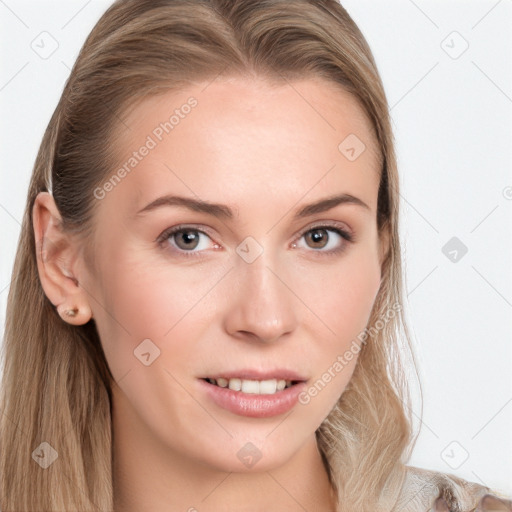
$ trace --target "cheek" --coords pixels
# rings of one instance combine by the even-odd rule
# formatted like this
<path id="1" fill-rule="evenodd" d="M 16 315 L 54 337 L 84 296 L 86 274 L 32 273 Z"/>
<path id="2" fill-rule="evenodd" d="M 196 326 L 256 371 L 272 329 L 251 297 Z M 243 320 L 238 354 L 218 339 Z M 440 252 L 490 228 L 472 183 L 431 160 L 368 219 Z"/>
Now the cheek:
<path id="1" fill-rule="evenodd" d="M 115 378 L 121 376 L 134 367 L 138 367 L 141 363 L 136 357 L 142 342 L 160 358 L 160 363 L 168 360 L 168 352 L 172 350 L 172 359 L 184 362 L 190 359 L 189 352 L 194 350 L 194 343 L 182 342 L 198 339 L 210 320 L 209 316 L 213 308 L 208 306 L 209 302 L 206 298 L 210 290 L 225 272 L 224 268 L 208 273 L 187 269 L 161 261 L 151 264 L 143 257 L 122 259 L 120 250 L 118 255 L 111 254 L 106 261 L 116 264 L 109 263 L 104 266 L 97 281 L 99 285 L 96 292 L 102 305 L 95 314 L 96 322 L 107 360 Z M 157 348 L 145 341 L 149 339 Z"/>
<path id="2" fill-rule="evenodd" d="M 353 253 L 331 269 L 319 269 L 317 275 L 308 275 L 303 284 L 309 283 L 309 305 L 316 317 L 310 322 L 304 322 L 305 328 L 309 330 L 309 338 L 314 341 L 311 351 L 311 360 L 315 360 L 315 376 L 310 386 L 302 396 L 302 403 L 317 408 L 319 417 L 326 417 L 345 389 L 350 380 L 356 365 L 361 345 L 361 336 L 367 327 L 375 299 L 379 291 L 381 279 L 380 267 L 376 252 L 367 249 Z"/>
<path id="3" fill-rule="evenodd" d="M 339 348 L 366 327 L 375 299 L 380 287 L 381 274 L 378 259 L 372 251 L 366 251 L 361 250 L 350 255 L 331 266 L 319 265 L 297 273 L 298 293 L 306 305 L 314 314 L 317 330 L 316 335 L 323 339 L 332 339 Z"/>
<path id="4" fill-rule="evenodd" d="M 368 265 L 360 265 L 362 266 L 352 267 L 349 272 L 345 273 L 340 280 L 337 288 L 334 284 L 330 289 L 332 301 L 338 307 L 332 313 L 335 326 L 334 329 L 341 333 L 349 333 L 353 336 L 365 328 L 368 322 L 373 305 L 380 286 L 380 270 L 378 266 Z M 338 299 L 335 298 L 337 292 Z"/>

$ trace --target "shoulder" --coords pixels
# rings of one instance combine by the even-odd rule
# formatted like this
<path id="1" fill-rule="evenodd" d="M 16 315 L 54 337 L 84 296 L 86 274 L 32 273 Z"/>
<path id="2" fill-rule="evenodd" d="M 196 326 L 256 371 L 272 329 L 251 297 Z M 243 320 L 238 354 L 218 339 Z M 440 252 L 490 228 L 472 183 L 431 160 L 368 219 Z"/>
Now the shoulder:
<path id="1" fill-rule="evenodd" d="M 406 469 L 401 489 L 393 511 L 398 512 L 421 512 L 430 511 L 461 512 L 512 511 L 512 502 L 505 496 L 485 486 L 475 482 L 471 482 L 451 474 L 406 465 Z"/>

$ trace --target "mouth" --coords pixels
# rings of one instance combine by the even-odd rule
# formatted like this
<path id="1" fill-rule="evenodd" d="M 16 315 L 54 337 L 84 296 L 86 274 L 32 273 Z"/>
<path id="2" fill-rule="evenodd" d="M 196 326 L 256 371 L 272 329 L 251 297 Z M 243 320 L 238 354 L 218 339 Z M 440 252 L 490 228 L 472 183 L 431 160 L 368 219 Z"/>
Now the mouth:
<path id="1" fill-rule="evenodd" d="M 204 377 L 197 379 L 206 398 L 217 406 L 239 416 L 255 418 L 268 418 L 277 416 L 287 412 L 297 405 L 300 395 L 307 386 L 306 379 L 292 371 L 282 369 L 265 371 L 249 370 L 241 370 Z"/>
<path id="2" fill-rule="evenodd" d="M 225 388 L 247 394 L 257 394 L 272 395 L 284 390 L 292 387 L 304 381 L 298 380 L 277 379 L 277 378 L 261 380 L 245 379 L 235 377 L 233 378 L 220 377 L 216 378 L 207 377 L 202 379 L 210 384 L 221 388 Z"/>

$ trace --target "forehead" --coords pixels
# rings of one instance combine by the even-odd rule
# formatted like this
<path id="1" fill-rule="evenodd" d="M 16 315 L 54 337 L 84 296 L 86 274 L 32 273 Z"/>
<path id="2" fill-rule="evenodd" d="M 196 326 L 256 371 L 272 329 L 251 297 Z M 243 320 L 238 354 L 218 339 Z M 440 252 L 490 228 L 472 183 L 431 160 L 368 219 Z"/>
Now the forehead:
<path id="1" fill-rule="evenodd" d="M 232 78 L 191 85 L 178 91 L 170 91 L 141 101 L 126 114 L 115 138 L 118 168 L 124 165 L 130 175 L 119 189 L 133 203 L 140 205 L 142 201 L 153 198 L 167 187 L 204 198 L 215 197 L 238 204 L 241 194 L 263 194 L 267 199 L 280 194 L 303 195 L 314 187 L 325 193 L 348 184 L 367 196 L 367 202 L 375 202 L 380 172 L 380 154 L 372 125 L 355 98 L 335 84 L 321 79 L 311 79 L 273 84 L 261 79 Z"/>

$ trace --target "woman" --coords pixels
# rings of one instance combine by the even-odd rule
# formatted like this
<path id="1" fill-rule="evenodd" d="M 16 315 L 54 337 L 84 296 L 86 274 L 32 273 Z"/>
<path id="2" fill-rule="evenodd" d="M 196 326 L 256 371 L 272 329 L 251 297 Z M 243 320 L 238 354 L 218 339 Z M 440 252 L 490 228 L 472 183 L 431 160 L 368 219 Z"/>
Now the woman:
<path id="1" fill-rule="evenodd" d="M 0 509 L 4 510 L 152 510 L 337 510 L 511 510 L 511 502 L 488 488 L 457 477 L 405 466 L 413 442 L 404 369 L 408 352 L 399 342 L 408 333 L 402 313 L 402 290 L 398 219 L 398 178 L 386 97 L 369 47 L 344 9 L 336 1 L 129 0 L 116 2 L 99 21 L 83 47 L 43 139 L 32 178 L 8 303 L 2 392 Z"/>

